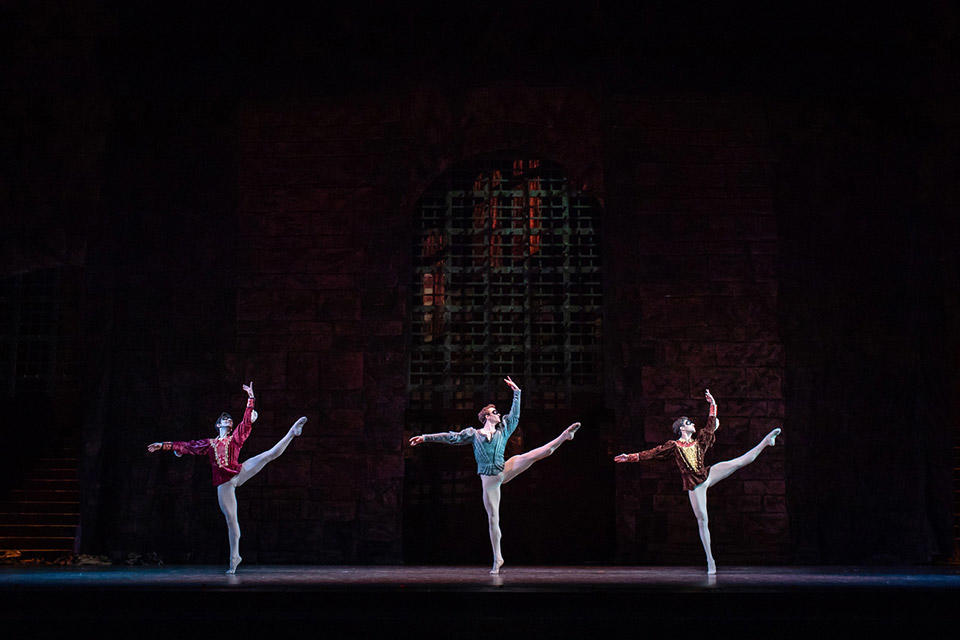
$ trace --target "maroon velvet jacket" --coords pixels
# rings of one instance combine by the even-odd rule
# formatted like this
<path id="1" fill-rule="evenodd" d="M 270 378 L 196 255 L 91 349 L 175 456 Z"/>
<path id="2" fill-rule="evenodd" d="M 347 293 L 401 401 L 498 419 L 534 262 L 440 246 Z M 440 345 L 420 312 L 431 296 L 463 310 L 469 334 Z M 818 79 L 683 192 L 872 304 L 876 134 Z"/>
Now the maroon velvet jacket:
<path id="1" fill-rule="evenodd" d="M 662 460 L 674 457 L 682 476 L 684 489 L 690 491 L 707 479 L 710 467 L 703 463 L 704 455 L 707 449 L 714 443 L 717 420 L 715 416 L 711 415 L 707 419 L 705 427 L 697 431 L 694 438 L 689 444 L 676 440 L 670 440 L 659 446 L 637 453 L 638 460 L 649 460 L 653 459 Z"/>
<path id="2" fill-rule="evenodd" d="M 243 419 L 240 424 L 235 427 L 231 434 L 223 438 L 212 438 L 200 440 L 162 443 L 162 450 L 171 450 L 179 454 L 202 455 L 207 454 L 211 462 L 213 485 L 217 486 L 231 479 L 240 472 L 239 451 L 250 434 L 252 426 L 252 413 L 254 405 L 254 397 L 248 399 Z"/>

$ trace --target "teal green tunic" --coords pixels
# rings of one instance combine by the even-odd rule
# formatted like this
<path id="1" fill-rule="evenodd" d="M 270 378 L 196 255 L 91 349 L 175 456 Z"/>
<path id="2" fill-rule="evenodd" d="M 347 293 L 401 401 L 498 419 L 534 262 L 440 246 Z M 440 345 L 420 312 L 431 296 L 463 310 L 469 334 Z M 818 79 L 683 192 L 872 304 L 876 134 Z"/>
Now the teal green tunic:
<path id="1" fill-rule="evenodd" d="M 504 453 L 507 441 L 516 428 L 519 420 L 520 410 L 520 389 L 513 392 L 513 403 L 509 413 L 503 417 L 492 437 L 489 441 L 477 430 L 471 427 L 463 430 L 423 435 L 424 442 L 432 442 L 456 445 L 464 445 L 472 443 L 474 455 L 478 466 L 478 475 L 496 475 L 503 471 L 504 465 Z"/>

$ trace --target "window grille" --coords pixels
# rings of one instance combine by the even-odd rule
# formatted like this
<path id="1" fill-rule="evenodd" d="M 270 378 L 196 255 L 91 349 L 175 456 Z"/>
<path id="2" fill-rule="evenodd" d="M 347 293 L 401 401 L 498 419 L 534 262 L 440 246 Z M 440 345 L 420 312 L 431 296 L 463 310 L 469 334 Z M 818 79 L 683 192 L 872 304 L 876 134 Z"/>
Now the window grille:
<path id="1" fill-rule="evenodd" d="M 496 389 L 502 378 L 512 374 L 524 390 L 526 403 L 544 409 L 567 408 L 573 391 L 598 391 L 600 387 L 601 303 L 599 216 L 595 200 L 572 187 L 557 165 L 540 159 L 504 157 L 463 169 L 451 171 L 422 196 L 416 212 L 412 314 L 412 341 L 409 382 L 412 410 L 471 409 Z"/>

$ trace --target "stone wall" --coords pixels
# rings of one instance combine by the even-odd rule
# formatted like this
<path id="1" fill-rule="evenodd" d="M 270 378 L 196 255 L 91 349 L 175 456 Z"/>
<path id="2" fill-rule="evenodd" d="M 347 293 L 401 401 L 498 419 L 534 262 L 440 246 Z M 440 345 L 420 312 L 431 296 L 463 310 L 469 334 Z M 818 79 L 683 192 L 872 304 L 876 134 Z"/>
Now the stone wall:
<path id="1" fill-rule="evenodd" d="M 605 142 L 609 211 L 606 277 L 609 283 L 611 400 L 616 406 L 618 451 L 637 451 L 673 438 L 670 427 L 675 417 L 686 415 L 702 426 L 707 407 L 702 397 L 708 387 L 718 400 L 721 425 L 708 463 L 732 458 L 749 449 L 785 417 L 782 386 L 784 355 L 777 329 L 777 228 L 773 202 L 773 165 L 763 104 L 744 100 L 702 99 L 637 99 L 624 97 L 612 100 Z M 754 463 L 710 490 L 710 513 L 714 552 L 719 561 L 783 561 L 789 537 L 784 460 L 790 436 L 786 435 Z M 701 554 L 696 523 L 673 462 L 623 466 L 618 472 L 618 558 L 638 562 L 689 562 Z"/>
<path id="2" fill-rule="evenodd" d="M 311 418 L 305 436 L 245 494 L 245 546 L 256 545 L 259 560 L 375 561 L 399 558 L 406 371 L 406 307 L 410 249 L 408 221 L 420 192 L 446 168 L 479 154 L 508 149 L 536 153 L 561 162 L 571 179 L 606 202 L 605 239 L 607 397 L 617 428 L 603 436 L 611 453 L 648 447 L 672 437 L 668 428 L 676 414 L 703 415 L 702 388 L 711 387 L 721 405 L 722 426 L 711 462 L 744 452 L 783 417 L 782 380 L 783 353 L 776 330 L 776 226 L 772 209 L 771 168 L 762 106 L 739 101 L 614 99 L 606 104 L 582 89 L 476 89 L 452 96 L 429 90 L 390 96 L 362 96 L 297 105 L 249 104 L 240 119 L 239 229 L 241 262 L 238 282 L 236 351 L 228 356 L 227 367 L 238 378 L 255 378 L 265 417 L 248 447 L 266 448 L 300 412 Z M 617 483 L 617 558 L 641 561 L 690 561 L 697 549 L 696 526 L 676 471 L 668 464 L 620 468 Z M 788 536 L 782 446 L 712 491 L 713 525 L 720 561 L 755 557 L 758 543 L 771 561 L 780 559 Z"/>

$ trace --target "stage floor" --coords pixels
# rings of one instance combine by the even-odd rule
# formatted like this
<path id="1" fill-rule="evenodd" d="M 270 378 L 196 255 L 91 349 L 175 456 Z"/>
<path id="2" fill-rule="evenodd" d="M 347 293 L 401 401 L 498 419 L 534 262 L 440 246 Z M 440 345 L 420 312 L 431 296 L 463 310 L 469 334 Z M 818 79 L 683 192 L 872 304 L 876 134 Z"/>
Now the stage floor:
<path id="1" fill-rule="evenodd" d="M 174 589 L 279 590 L 438 590 L 501 591 L 505 592 L 537 590 L 552 591 L 599 592 L 613 590 L 635 590 L 790 591 L 800 589 L 935 589 L 960 590 L 960 567 L 877 568 L 873 567 L 721 567 L 716 576 L 706 576 L 704 569 L 689 567 L 506 567 L 499 576 L 489 576 L 487 567 L 473 566 L 452 567 L 402 566 L 273 566 L 241 565 L 236 575 L 225 575 L 223 568 L 212 566 L 130 567 L 117 566 L 103 567 L 36 568 L 0 567 L 0 589 L 114 589 L 119 587 L 164 590 Z"/>
<path id="2" fill-rule="evenodd" d="M 210 566 L 49 568 L 0 567 L 0 618 L 30 625 L 36 630 L 60 633 L 93 624 L 102 633 L 128 634 L 132 625 L 149 637 L 215 632 L 322 631 L 323 637 L 389 633 L 389 637 L 485 637 L 507 631 L 559 636 L 610 633 L 695 629 L 692 624 L 733 632 L 764 631 L 826 632 L 906 631 L 955 629 L 960 623 L 960 567 L 721 567 L 715 578 L 694 567 L 507 567 L 501 576 L 489 576 L 486 567 L 358 566 L 241 566 L 236 576 L 224 576 L 223 568 Z"/>

